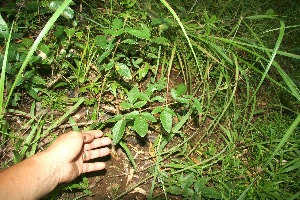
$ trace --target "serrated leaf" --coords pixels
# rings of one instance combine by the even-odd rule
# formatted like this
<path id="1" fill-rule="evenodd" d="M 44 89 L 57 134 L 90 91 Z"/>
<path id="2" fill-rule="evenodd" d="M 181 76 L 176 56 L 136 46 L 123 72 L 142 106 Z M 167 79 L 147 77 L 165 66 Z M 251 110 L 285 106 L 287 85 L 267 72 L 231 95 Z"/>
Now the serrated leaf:
<path id="1" fill-rule="evenodd" d="M 147 120 L 153 122 L 157 122 L 156 118 L 151 114 L 148 112 L 142 112 L 141 114 L 141 118 L 142 117 Z"/>
<path id="2" fill-rule="evenodd" d="M 151 114 L 155 114 L 159 113 L 164 109 L 161 107 L 157 107 L 152 110 Z"/>
<path id="3" fill-rule="evenodd" d="M 150 32 L 150 30 L 146 25 L 142 24 L 142 28 L 144 29 L 140 29 L 126 28 L 125 30 L 126 32 L 136 37 L 143 39 L 149 40 L 151 35 Z"/>
<path id="4" fill-rule="evenodd" d="M 132 103 L 136 103 L 135 102 L 138 98 L 138 94 L 140 93 L 138 88 L 135 86 L 127 93 L 128 99 L 128 101 Z"/>
<path id="5" fill-rule="evenodd" d="M 106 36 L 103 36 L 97 35 L 94 40 L 96 45 L 98 45 L 100 48 L 105 49 L 107 45 L 107 40 Z"/>
<path id="6" fill-rule="evenodd" d="M 148 125 L 147 121 L 143 118 L 137 117 L 134 122 L 134 128 L 138 134 L 142 137 L 143 137 L 147 134 L 148 130 Z"/>
<path id="7" fill-rule="evenodd" d="M 126 109 L 131 109 L 133 106 L 133 104 L 125 101 L 126 102 L 121 102 L 120 104 L 121 108 Z"/>
<path id="8" fill-rule="evenodd" d="M 149 96 L 147 94 L 140 92 L 138 92 L 136 96 L 137 96 L 137 98 L 141 100 L 148 101 L 149 100 Z"/>
<path id="9" fill-rule="evenodd" d="M 110 35 L 115 37 L 120 35 L 123 34 L 124 30 L 122 29 L 114 30 L 116 29 L 104 29 L 103 32 L 104 33 L 107 35 Z"/>
<path id="10" fill-rule="evenodd" d="M 0 13 L 0 33 L 4 38 L 8 38 L 9 34 L 8 27 L 6 23 L 2 17 Z"/>
<path id="11" fill-rule="evenodd" d="M 156 101 L 161 102 L 165 102 L 166 100 L 164 97 L 160 96 L 156 96 L 154 97 L 149 101 L 153 102 Z"/>
<path id="12" fill-rule="evenodd" d="M 125 64 L 121 63 L 117 63 L 115 66 L 115 67 L 117 71 L 124 79 L 128 79 L 130 80 L 132 79 L 132 75 L 130 70 Z"/>
<path id="13" fill-rule="evenodd" d="M 151 40 L 151 41 L 157 44 L 168 45 L 169 45 L 168 39 L 163 37 L 157 37 Z"/>
<path id="14" fill-rule="evenodd" d="M 140 44 L 136 41 L 131 39 L 125 39 L 127 40 L 123 40 L 122 43 L 127 44 Z"/>
<path id="15" fill-rule="evenodd" d="M 112 27 L 115 29 L 119 29 L 123 27 L 124 23 L 122 19 L 118 18 L 114 19 L 112 23 Z"/>
<path id="16" fill-rule="evenodd" d="M 210 187 L 205 187 L 201 192 L 201 194 L 205 197 L 216 199 L 222 199 L 222 194 L 215 189 Z"/>
<path id="17" fill-rule="evenodd" d="M 113 143 L 114 145 L 118 144 L 118 143 L 122 138 L 125 131 L 125 126 L 126 122 L 123 120 L 121 120 L 117 122 L 112 129 L 113 137 Z"/>
<path id="18" fill-rule="evenodd" d="M 116 122 L 121 120 L 122 119 L 122 115 L 121 114 L 117 114 L 119 115 L 116 115 L 108 119 L 107 122 Z"/>
<path id="19" fill-rule="evenodd" d="M 165 109 L 165 110 L 162 111 L 160 115 L 160 118 L 162 125 L 167 132 L 170 133 L 172 128 L 172 114 Z"/>
<path id="20" fill-rule="evenodd" d="M 139 116 L 139 112 L 137 111 L 133 111 L 125 115 L 124 116 L 125 119 L 134 119 L 138 117 Z"/>
<path id="21" fill-rule="evenodd" d="M 74 17 L 74 12 L 68 5 L 61 14 L 61 16 L 62 16 L 67 19 L 73 19 Z M 49 5 L 49 9 L 53 11 L 54 12 L 62 5 L 63 1 L 52 1 Z"/>
<path id="22" fill-rule="evenodd" d="M 147 101 L 140 101 L 136 102 L 133 106 L 135 108 L 140 108 L 147 104 Z"/>

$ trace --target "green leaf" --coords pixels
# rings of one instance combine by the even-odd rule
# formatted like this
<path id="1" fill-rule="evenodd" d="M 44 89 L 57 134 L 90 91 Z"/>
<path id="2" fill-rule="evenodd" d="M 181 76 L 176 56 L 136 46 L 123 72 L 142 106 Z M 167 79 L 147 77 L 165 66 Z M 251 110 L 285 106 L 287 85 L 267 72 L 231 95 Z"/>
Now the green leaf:
<path id="1" fill-rule="evenodd" d="M 113 29 L 119 29 L 123 27 L 124 23 L 122 19 L 117 18 L 113 20 L 112 25 Z"/>
<path id="2" fill-rule="evenodd" d="M 107 45 L 107 40 L 106 36 L 102 36 L 98 35 L 95 37 L 95 44 L 99 46 L 100 48 L 105 49 Z"/>
<path id="3" fill-rule="evenodd" d="M 171 132 L 172 124 L 172 114 L 165 109 L 161 112 L 160 117 L 160 119 L 163 126 L 165 130 L 169 133 Z"/>
<path id="4" fill-rule="evenodd" d="M 120 114 L 118 114 L 108 119 L 107 122 L 116 122 L 122 119 L 123 116 Z"/>
<path id="5" fill-rule="evenodd" d="M 141 114 L 141 118 L 142 117 L 147 120 L 153 122 L 157 122 L 156 118 L 151 114 L 148 112 L 142 112 Z"/>
<path id="6" fill-rule="evenodd" d="M 143 118 L 139 117 L 137 117 L 134 122 L 134 128 L 138 134 L 142 137 L 143 137 L 147 134 L 148 130 L 148 125 L 147 121 Z"/>
<path id="7" fill-rule="evenodd" d="M 149 63 L 145 63 L 140 69 L 139 67 L 138 74 L 139 76 L 138 77 L 139 79 L 143 79 L 148 73 L 149 69 Z"/>
<path id="8" fill-rule="evenodd" d="M 149 40 L 151 35 L 150 33 L 150 29 L 144 24 L 140 25 L 142 26 L 142 29 L 138 29 L 128 28 L 128 27 L 124 30 L 128 33 L 136 37 L 143 39 Z"/>
<path id="9" fill-rule="evenodd" d="M 168 45 L 169 45 L 169 42 L 167 38 L 161 37 L 157 37 L 151 40 L 151 41 L 157 44 Z"/>
<path id="10" fill-rule="evenodd" d="M 126 39 L 122 41 L 122 43 L 127 44 L 140 44 L 136 41 L 131 39 Z"/>
<path id="11" fill-rule="evenodd" d="M 121 63 L 117 63 L 116 62 L 115 67 L 117 71 L 124 79 L 128 79 L 130 80 L 132 79 L 132 75 L 130 70 L 125 64 Z"/>
<path id="12" fill-rule="evenodd" d="M 133 157 L 131 152 L 127 146 L 125 142 L 121 141 L 119 143 L 121 147 L 122 147 L 126 154 L 128 158 L 132 164 L 135 170 L 136 170 L 136 165 Z"/>
<path id="13" fill-rule="evenodd" d="M 147 94 L 140 92 L 139 91 L 136 95 L 138 99 L 142 100 L 147 101 L 149 100 L 149 96 Z"/>
<path id="14" fill-rule="evenodd" d="M 76 29 L 74 28 L 65 28 L 64 30 L 67 35 L 68 38 L 71 38 L 73 36 L 76 31 Z"/>
<path id="15" fill-rule="evenodd" d="M 133 106 L 135 108 L 140 108 L 147 104 L 147 101 L 140 101 L 136 102 Z"/>
<path id="16" fill-rule="evenodd" d="M 156 96 L 154 97 L 149 101 L 153 102 L 156 101 L 161 102 L 165 102 L 166 100 L 164 97 L 160 96 Z"/>
<path id="17" fill-rule="evenodd" d="M 31 46 L 33 43 L 33 39 L 29 38 L 24 38 L 23 37 L 22 42 L 27 48 Z"/>
<path id="18" fill-rule="evenodd" d="M 200 115 L 201 113 L 202 115 L 202 106 L 199 100 L 198 99 L 194 99 L 194 106 Z"/>
<path id="19" fill-rule="evenodd" d="M 0 13 L 0 33 L 4 38 L 8 38 L 9 37 L 9 33 L 7 24 L 6 23 L 2 17 Z"/>
<path id="20" fill-rule="evenodd" d="M 133 111 L 129 113 L 124 116 L 125 119 L 134 119 L 138 117 L 139 116 L 139 112 L 137 111 Z"/>
<path id="21" fill-rule="evenodd" d="M 61 14 L 61 16 L 62 16 L 67 19 L 69 20 L 74 18 L 74 12 L 68 5 Z M 52 1 L 49 5 L 49 9 L 53 11 L 53 12 L 57 12 L 55 11 L 62 5 L 63 1 Z"/>
<path id="22" fill-rule="evenodd" d="M 153 109 L 151 113 L 152 114 L 156 114 L 162 112 L 163 108 L 161 107 L 157 107 Z"/>
<path id="23" fill-rule="evenodd" d="M 97 64 L 100 64 L 110 53 L 110 51 L 106 51 L 102 53 L 101 56 L 99 56 L 97 60 Z"/>
<path id="24" fill-rule="evenodd" d="M 204 189 L 206 182 L 207 184 L 207 179 L 205 178 L 199 178 L 195 181 L 194 186 L 195 192 L 196 192 L 198 193 Z"/>
<path id="25" fill-rule="evenodd" d="M 186 93 L 187 89 L 187 87 L 182 83 L 176 86 L 176 87 L 171 89 L 171 94 L 174 99 L 175 99 L 180 96 Z"/>
<path id="26" fill-rule="evenodd" d="M 134 86 L 127 94 L 128 98 L 128 101 L 132 103 L 135 103 L 138 98 L 139 93 L 140 93 L 138 88 L 136 87 L 138 86 Z"/>
<path id="27" fill-rule="evenodd" d="M 120 35 L 123 34 L 124 30 L 122 29 L 114 30 L 116 29 L 104 29 L 103 32 L 104 33 L 107 35 L 110 35 L 115 37 Z"/>
<path id="28" fill-rule="evenodd" d="M 222 194 L 215 189 L 214 188 L 206 187 L 201 191 L 201 194 L 205 197 L 216 199 L 222 199 Z"/>
<path id="29" fill-rule="evenodd" d="M 121 108 L 126 109 L 131 109 L 133 106 L 133 104 L 125 101 L 126 102 L 121 102 L 120 104 Z"/>
<path id="30" fill-rule="evenodd" d="M 123 120 L 121 120 L 117 122 L 112 129 L 113 137 L 113 144 L 115 145 L 119 143 L 119 142 L 122 138 L 125 131 L 125 126 L 126 122 Z"/>

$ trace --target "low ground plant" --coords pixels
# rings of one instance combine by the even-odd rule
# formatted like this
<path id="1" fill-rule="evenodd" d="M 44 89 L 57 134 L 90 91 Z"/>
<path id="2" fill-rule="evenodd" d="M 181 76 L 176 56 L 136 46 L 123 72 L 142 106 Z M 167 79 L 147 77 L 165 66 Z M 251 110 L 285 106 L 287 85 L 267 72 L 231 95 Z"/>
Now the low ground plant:
<path id="1" fill-rule="evenodd" d="M 299 62 L 300 57 L 297 53 L 299 42 L 293 33 L 299 31 L 296 17 L 300 13 L 295 7 L 289 14 L 274 5 L 257 1 L 243 2 L 236 1 L 218 2 L 146 1 L 140 2 L 131 0 L 102 2 L 94 1 L 43 1 L 39 3 L 24 1 L 17 12 L 11 10 L 12 2 L 2 8 L 0 21 L 1 35 L 1 64 L 0 94 L 1 146 L 2 168 L 20 161 L 47 147 L 44 140 L 51 140 L 67 127 L 77 131 L 109 128 L 108 135 L 113 139 L 113 144 L 123 150 L 137 174 L 145 170 L 149 172 L 147 177 L 141 178 L 138 183 L 121 192 L 114 192 L 114 198 L 119 199 L 150 179 L 150 187 L 146 193 L 149 199 L 179 196 L 185 199 L 299 199 L 299 141 L 299 72 L 296 66 Z M 127 138 L 132 135 L 151 144 L 151 165 L 141 171 Z M 83 177 L 79 182 L 63 185 L 51 194 L 51 199 L 61 195 L 69 195 L 68 191 L 84 191 L 78 198 L 93 194 L 89 189 L 87 177 Z M 75 117 L 78 110 L 86 110 L 85 119 Z M 37 27 L 44 23 L 42 30 Z"/>

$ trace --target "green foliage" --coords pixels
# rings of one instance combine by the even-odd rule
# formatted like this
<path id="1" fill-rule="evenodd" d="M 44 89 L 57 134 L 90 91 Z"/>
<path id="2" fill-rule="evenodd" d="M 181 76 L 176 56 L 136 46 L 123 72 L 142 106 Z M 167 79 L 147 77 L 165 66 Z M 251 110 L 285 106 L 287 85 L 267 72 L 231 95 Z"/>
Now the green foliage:
<path id="1" fill-rule="evenodd" d="M 292 33 L 298 29 L 297 20 L 288 12 L 280 16 L 281 8 L 269 3 L 262 4 L 258 1 L 217 1 L 185 2 L 176 0 L 159 2 L 127 0 L 120 2 L 88 1 L 83 3 L 84 11 L 75 13 L 79 6 L 76 2 L 70 6 L 70 1 L 56 1 L 26 2 L 19 10 L 13 9 L 15 5 L 9 2 L 7 6 L 0 9 L 0 42 L 5 51 L 0 54 L 1 68 L 0 94 L 2 147 L 13 143 L 13 161 L 18 162 L 36 152 L 40 145 L 39 141 L 68 119 L 73 129 L 82 130 L 71 113 L 84 106 L 88 112 L 86 121 L 92 121 L 92 126 L 86 129 L 108 126 L 114 144 L 122 147 L 134 168 L 139 170 L 126 139 L 127 134 L 134 134 L 145 139 L 155 136 L 155 142 L 151 141 L 155 150 L 155 166 L 150 168 L 153 184 L 148 198 L 153 198 L 154 189 L 162 190 L 166 198 L 169 194 L 188 199 L 265 199 L 298 198 L 299 185 L 295 180 L 299 179 L 299 109 L 299 71 L 297 67 L 300 56 L 295 54 L 299 40 Z M 12 110 L 12 115 L 20 113 L 26 117 L 25 130 L 14 130 L 4 118 L 8 109 Z M 69 185 L 68 189 L 84 190 L 84 195 L 91 195 L 86 177 L 82 183 Z M 31 105 L 29 114 L 19 110 L 25 102 Z M 36 105 L 42 105 L 42 112 L 38 109 Z M 27 101 L 23 98 L 27 96 L 31 98 Z M 104 115 L 112 116 L 105 120 Z M 100 4 L 105 10 L 98 9 Z M 58 115 L 51 114 L 58 111 Z"/>

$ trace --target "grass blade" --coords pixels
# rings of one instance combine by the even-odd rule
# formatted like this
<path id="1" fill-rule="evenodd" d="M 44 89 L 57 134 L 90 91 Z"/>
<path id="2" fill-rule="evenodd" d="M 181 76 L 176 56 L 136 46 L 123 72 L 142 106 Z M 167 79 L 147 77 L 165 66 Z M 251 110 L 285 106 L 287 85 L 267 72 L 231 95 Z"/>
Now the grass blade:
<path id="1" fill-rule="evenodd" d="M 54 24 L 55 22 L 64 10 L 71 2 L 73 0 L 65 0 L 63 3 L 52 16 L 46 24 L 34 42 L 27 55 L 19 71 L 11 88 L 5 105 L 4 108 L 6 108 L 7 107 L 14 90 L 25 68 L 30 60 L 31 57 L 37 48 L 39 44 L 43 38 L 49 31 Z"/>

